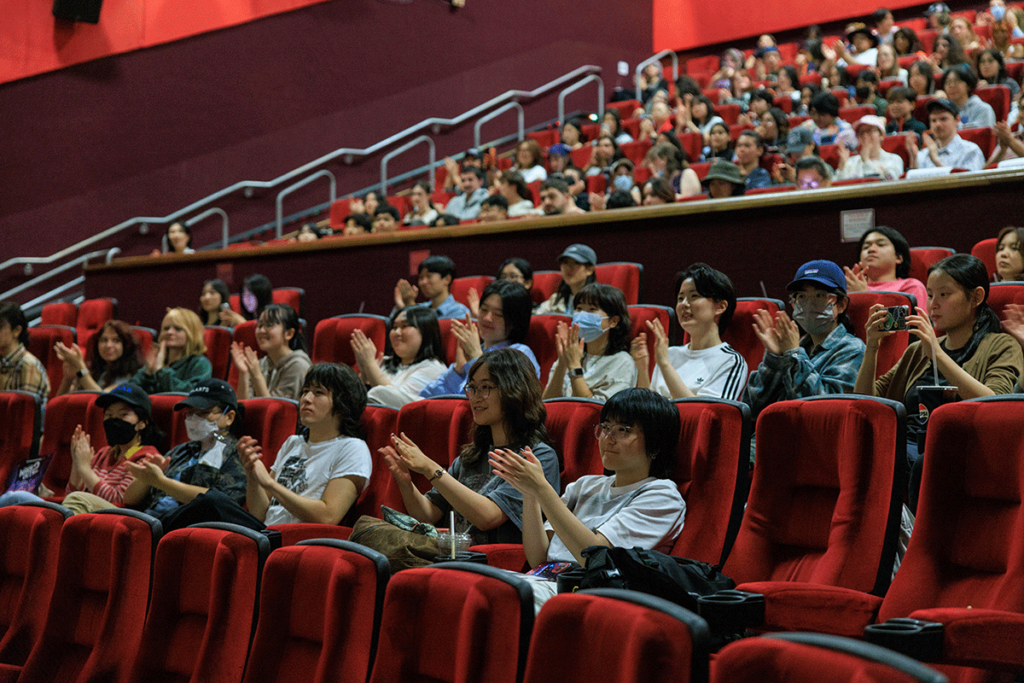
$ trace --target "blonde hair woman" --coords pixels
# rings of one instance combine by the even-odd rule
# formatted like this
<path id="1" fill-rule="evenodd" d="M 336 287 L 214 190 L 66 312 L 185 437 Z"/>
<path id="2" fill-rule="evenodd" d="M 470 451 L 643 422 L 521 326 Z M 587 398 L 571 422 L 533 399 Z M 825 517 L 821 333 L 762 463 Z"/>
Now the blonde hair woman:
<path id="1" fill-rule="evenodd" d="M 196 312 L 183 308 L 173 308 L 168 311 L 163 320 L 157 342 L 150 350 L 144 367 L 137 372 L 133 380 L 148 393 L 177 392 L 189 392 L 201 381 L 212 377 L 212 365 L 205 355 L 204 328 Z"/>

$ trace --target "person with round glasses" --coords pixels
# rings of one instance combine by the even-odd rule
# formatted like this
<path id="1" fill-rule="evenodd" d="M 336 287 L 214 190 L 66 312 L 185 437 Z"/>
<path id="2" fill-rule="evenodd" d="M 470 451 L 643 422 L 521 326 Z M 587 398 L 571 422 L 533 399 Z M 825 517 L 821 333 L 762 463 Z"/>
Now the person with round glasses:
<path id="1" fill-rule="evenodd" d="M 613 395 L 602 408 L 600 422 L 595 428 L 603 466 L 611 475 L 586 475 L 567 485 L 563 496 L 544 478 L 541 464 L 530 450 L 517 453 L 507 449 L 495 449 L 489 456 L 494 475 L 507 482 L 523 495 L 523 546 L 532 574 L 538 578 L 545 575 L 546 565 L 567 562 L 585 563 L 583 548 L 597 545 L 658 550 L 667 553 L 683 528 L 686 505 L 671 477 L 674 471 L 681 423 L 677 409 L 670 400 L 648 389 L 630 388 Z M 534 601 L 538 605 L 555 593 L 555 583 L 548 580 L 533 580 Z"/>
<path id="2" fill-rule="evenodd" d="M 771 403 L 819 395 L 847 393 L 852 391 L 864 353 L 865 343 L 853 334 L 853 326 L 846 312 L 849 302 L 846 291 L 847 279 L 842 269 L 830 260 L 816 260 L 803 264 L 788 287 L 792 316 L 781 310 L 773 320 L 769 312 L 762 309 L 754 313 L 754 330 L 765 349 L 763 360 L 749 378 L 744 397 L 755 417 Z"/>
<path id="3" fill-rule="evenodd" d="M 470 369 L 464 391 L 469 400 L 474 425 L 470 442 L 462 447 L 460 454 L 448 468 L 432 460 L 405 433 L 391 436 L 392 445 L 379 450 L 400 490 L 407 513 L 420 521 L 432 524 L 447 523 L 450 511 L 455 511 L 455 525 L 458 532 L 468 531 L 474 543 L 521 543 L 522 496 L 515 488 L 492 472 L 487 456 L 497 448 L 516 453 L 530 453 L 549 485 L 555 488 L 560 486 L 558 458 L 548 441 L 545 423 L 546 412 L 541 396 L 541 387 L 531 360 L 522 352 L 512 347 L 485 352 Z M 424 494 L 415 486 L 414 477 L 425 478 L 434 487 Z"/>

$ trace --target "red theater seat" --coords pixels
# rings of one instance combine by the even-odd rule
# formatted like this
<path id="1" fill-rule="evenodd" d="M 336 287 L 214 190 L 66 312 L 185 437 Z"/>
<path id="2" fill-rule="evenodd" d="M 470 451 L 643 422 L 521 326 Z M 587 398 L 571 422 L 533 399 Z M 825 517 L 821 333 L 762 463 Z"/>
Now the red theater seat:
<path id="1" fill-rule="evenodd" d="M 649 359 L 648 374 L 653 373 L 655 362 L 654 350 L 655 346 L 655 336 L 647 327 L 647 322 L 659 321 L 671 341 L 677 329 L 675 310 L 669 307 L 653 305 L 633 305 L 628 307 L 631 321 L 631 327 L 629 336 L 630 340 L 634 340 L 639 333 L 645 333 Z"/>
<path id="2" fill-rule="evenodd" d="M 60 341 L 67 346 L 74 346 L 76 339 L 76 328 L 60 326 L 39 326 L 28 328 L 29 340 L 27 351 L 40 360 L 46 371 L 50 386 L 50 396 L 54 396 L 61 383 L 63 376 L 63 364 L 56 353 L 55 346 L 56 342 Z"/>
<path id="3" fill-rule="evenodd" d="M 945 247 L 914 247 L 910 248 L 911 258 L 909 277 L 917 279 L 923 283 L 927 282 L 928 269 L 936 263 L 947 257 L 956 253 L 953 249 Z M 918 302 L 918 305 L 925 307 L 927 302 Z"/>
<path id="4" fill-rule="evenodd" d="M 93 332 L 101 328 L 106 321 L 117 319 L 117 300 L 110 298 L 97 298 L 83 300 L 79 305 L 76 326 L 78 339 L 83 345 L 83 349 L 87 346 L 89 338 Z"/>
<path id="5" fill-rule="evenodd" d="M 971 255 L 980 259 L 985 265 L 989 274 L 993 276 L 996 272 L 996 261 L 995 256 L 998 245 L 998 238 L 990 238 L 979 241 L 975 244 L 971 251 Z"/>
<path id="6" fill-rule="evenodd" d="M 352 351 L 350 340 L 352 332 L 358 328 L 373 342 L 379 351 L 384 350 L 388 319 L 382 316 L 366 314 L 349 314 L 321 320 L 315 327 L 312 349 L 312 362 L 335 362 L 355 367 L 355 357 Z"/>
<path id="7" fill-rule="evenodd" d="M 595 272 L 596 278 L 599 283 L 607 284 L 617 287 L 623 292 L 627 305 L 636 305 L 639 301 L 642 284 L 643 264 L 628 262 L 610 262 L 596 265 Z"/>
<path id="8" fill-rule="evenodd" d="M 157 331 L 151 328 L 139 326 L 132 326 L 131 330 L 138 341 L 141 355 L 144 359 L 158 337 Z"/>
<path id="9" fill-rule="evenodd" d="M 451 282 L 450 293 L 458 302 L 468 306 L 468 293 L 471 288 L 476 290 L 477 294 L 480 295 L 488 284 L 495 279 L 491 276 L 481 275 L 479 276 L 469 276 L 456 278 Z"/>
<path id="10" fill-rule="evenodd" d="M 1024 305 L 1024 284 L 1017 282 L 1000 282 L 991 284 L 987 302 L 1001 319 L 1005 319 L 1005 307 L 1010 304 Z"/>
<path id="11" fill-rule="evenodd" d="M 232 524 L 210 523 L 172 531 L 159 541 L 154 564 L 152 597 L 139 649 L 134 654 L 131 681 L 241 681 L 254 625 L 262 569 L 270 550 L 270 541 L 264 534 Z"/>
<path id="12" fill-rule="evenodd" d="M 528 332 L 524 342 L 532 351 L 540 367 L 540 374 L 539 378 L 542 386 L 546 385 L 551 368 L 557 360 L 557 349 L 555 338 L 558 323 L 571 324 L 571 317 L 564 315 L 552 314 L 532 315 Z"/>
<path id="13" fill-rule="evenodd" d="M 342 541 L 317 540 L 275 550 L 264 566 L 258 622 L 243 683 L 287 683 L 298 680 L 314 683 L 365 683 L 373 660 L 384 595 L 390 572 L 387 560 L 380 554 L 363 546 Z"/>
<path id="14" fill-rule="evenodd" d="M 392 477 L 384 459 L 379 453 L 379 449 L 390 445 L 390 437 L 396 430 L 399 413 L 397 409 L 386 406 L 368 405 L 362 415 L 361 422 L 369 448 L 373 466 L 370 478 L 365 488 L 340 523 L 347 527 L 352 527 L 361 515 L 366 515 L 381 518 L 380 504 L 384 504 L 395 509 L 401 500 L 400 494 L 397 500 L 390 500 L 386 497 L 391 489 L 392 495 L 399 494 L 397 487 L 391 487 Z"/>
<path id="15" fill-rule="evenodd" d="M 47 403 L 44 421 L 44 430 L 40 447 L 40 454 L 52 457 L 41 482 L 54 494 L 54 500 L 63 500 L 71 469 L 71 438 L 77 425 L 81 425 L 86 433 L 90 435 L 92 448 L 98 450 L 107 445 L 103 428 L 103 410 L 94 407 L 94 401 L 102 392 L 81 391 L 55 397 Z"/>
<path id="16" fill-rule="evenodd" d="M 276 460 L 278 452 L 288 437 L 296 434 L 298 419 L 298 403 L 291 399 L 276 397 L 249 398 L 241 402 L 244 407 L 243 430 L 245 434 L 256 439 L 262 447 L 261 458 L 269 470 Z"/>
<path id="17" fill-rule="evenodd" d="M 40 325 L 59 325 L 71 327 L 75 327 L 77 323 L 78 311 L 78 306 L 70 302 L 59 302 L 46 304 L 42 307 Z"/>
<path id="18" fill-rule="evenodd" d="M 230 360 L 230 348 L 233 332 L 231 328 L 218 326 L 205 326 L 204 331 L 204 339 L 206 346 L 205 356 L 210 360 L 212 367 L 212 377 L 218 379 L 227 379 Z"/>
<path id="19" fill-rule="evenodd" d="M 174 411 L 174 406 L 187 397 L 188 393 L 178 392 L 151 394 L 152 418 L 166 436 L 165 442 L 167 451 L 190 440 L 187 435 L 185 424 L 186 410 Z"/>
<path id="20" fill-rule="evenodd" d="M 847 311 L 854 329 L 854 334 L 864 342 L 866 338 L 866 324 L 869 317 L 871 305 L 879 304 L 887 307 L 900 306 L 907 306 L 912 314 L 915 310 L 914 296 L 900 292 L 872 291 L 849 292 L 849 303 Z M 881 376 L 899 361 L 911 340 L 909 331 L 898 331 L 880 340 L 876 363 L 876 378 Z M 927 302 L 916 304 L 923 308 L 927 307 Z"/>
<path id="21" fill-rule="evenodd" d="M 305 292 L 304 288 L 290 287 L 285 288 L 276 288 L 272 290 L 272 302 L 276 304 L 286 304 L 290 305 L 298 317 L 305 318 Z"/>
<path id="22" fill-rule="evenodd" d="M 548 299 L 556 292 L 561 281 L 561 272 L 558 270 L 550 271 L 535 271 L 533 277 L 533 285 L 531 291 L 531 295 L 535 304 L 539 304 Z"/>
<path id="23" fill-rule="evenodd" d="M 39 437 L 41 429 L 41 403 L 35 394 L 22 391 L 2 391 L 0 395 L 0 424 L 4 425 L 0 433 L 0 484 L 6 488 L 14 469 L 22 462 L 38 455 Z"/>
<path id="24" fill-rule="evenodd" d="M 729 325 L 721 336 L 722 340 L 726 342 L 743 356 L 748 366 L 748 373 L 756 370 L 764 355 L 764 346 L 753 331 L 753 315 L 756 310 L 765 310 L 769 312 L 773 319 L 780 310 L 785 310 L 785 305 L 782 301 L 775 299 L 753 298 L 737 298 L 737 306 Z"/>

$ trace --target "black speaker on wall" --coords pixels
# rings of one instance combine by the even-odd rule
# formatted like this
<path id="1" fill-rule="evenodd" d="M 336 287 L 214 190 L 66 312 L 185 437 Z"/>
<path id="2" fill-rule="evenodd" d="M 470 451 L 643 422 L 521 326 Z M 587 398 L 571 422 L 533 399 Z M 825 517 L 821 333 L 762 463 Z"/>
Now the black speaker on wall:
<path id="1" fill-rule="evenodd" d="M 82 22 L 96 24 L 99 22 L 99 18 L 102 0 L 54 0 L 52 13 L 56 18 L 69 21 Z"/>

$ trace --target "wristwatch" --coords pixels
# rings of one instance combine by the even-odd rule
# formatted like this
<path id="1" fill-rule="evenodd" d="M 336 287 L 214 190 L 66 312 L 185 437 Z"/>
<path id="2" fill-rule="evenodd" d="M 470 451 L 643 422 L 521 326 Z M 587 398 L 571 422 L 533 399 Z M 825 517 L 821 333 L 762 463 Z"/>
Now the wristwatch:
<path id="1" fill-rule="evenodd" d="M 83 378 L 88 375 L 90 374 L 90 372 L 88 368 L 83 368 L 77 372 L 76 375 L 79 379 Z"/>
<path id="2" fill-rule="evenodd" d="M 581 378 L 585 375 L 582 367 L 573 368 L 569 369 L 568 374 L 570 378 Z"/>
<path id="3" fill-rule="evenodd" d="M 428 478 L 428 483 L 431 483 L 438 478 L 445 474 L 445 470 L 443 468 L 439 468 L 434 471 L 433 475 L 429 480 Z"/>

